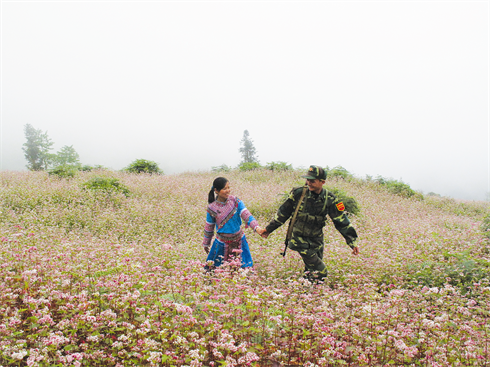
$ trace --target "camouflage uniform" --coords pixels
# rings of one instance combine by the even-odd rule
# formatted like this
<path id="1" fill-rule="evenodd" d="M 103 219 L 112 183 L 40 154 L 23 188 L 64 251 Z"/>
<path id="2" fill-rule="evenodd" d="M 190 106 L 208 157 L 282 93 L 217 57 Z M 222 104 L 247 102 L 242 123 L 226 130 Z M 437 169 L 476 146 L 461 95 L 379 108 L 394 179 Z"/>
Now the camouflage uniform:
<path id="1" fill-rule="evenodd" d="M 308 190 L 298 212 L 296 220 L 293 227 L 292 237 L 288 244 L 288 248 L 297 251 L 301 256 L 305 264 L 305 272 L 310 280 L 313 274 L 316 274 L 317 279 L 321 280 L 327 276 L 327 269 L 322 260 L 324 248 L 324 240 L 323 227 L 325 226 L 327 215 L 332 219 L 335 227 L 342 235 L 351 248 L 355 248 L 355 243 L 358 237 L 345 212 L 343 204 L 334 195 L 323 188 L 321 192 L 318 194 Z M 266 231 L 270 233 L 285 223 L 293 214 L 297 204 L 300 200 L 303 188 L 299 187 L 292 189 L 287 199 L 280 207 L 275 217 L 267 226 Z"/>

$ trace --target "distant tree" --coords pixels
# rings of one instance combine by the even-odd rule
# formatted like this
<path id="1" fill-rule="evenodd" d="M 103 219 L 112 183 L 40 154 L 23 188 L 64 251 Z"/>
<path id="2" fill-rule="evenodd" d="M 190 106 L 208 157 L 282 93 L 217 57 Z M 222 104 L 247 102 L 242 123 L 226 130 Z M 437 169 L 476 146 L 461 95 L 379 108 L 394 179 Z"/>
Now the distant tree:
<path id="1" fill-rule="evenodd" d="M 291 170 L 293 169 L 292 165 L 282 161 L 276 161 L 272 162 L 268 162 L 265 166 L 266 169 L 274 171 L 286 171 Z"/>
<path id="2" fill-rule="evenodd" d="M 231 167 L 225 164 L 220 165 L 222 166 L 218 166 L 212 167 L 212 172 L 229 172 L 233 169 Z"/>
<path id="3" fill-rule="evenodd" d="M 249 171 L 256 170 L 262 168 L 260 164 L 257 162 L 242 162 L 238 167 L 240 171 Z"/>
<path id="4" fill-rule="evenodd" d="M 59 178 L 64 178 L 69 179 L 75 177 L 76 173 L 77 171 L 78 173 L 78 167 L 66 165 L 60 165 L 56 167 L 47 171 L 50 175 L 56 176 Z"/>
<path id="5" fill-rule="evenodd" d="M 54 158 L 54 163 L 59 166 L 81 167 L 81 164 L 79 160 L 79 155 L 72 146 L 65 146 L 60 149 L 60 150 L 56 155 Z"/>
<path id="6" fill-rule="evenodd" d="M 120 183 L 118 179 L 113 178 L 101 177 L 94 177 L 82 184 L 82 188 L 85 190 L 91 190 L 95 192 L 104 193 L 107 195 L 110 195 L 120 193 L 124 194 L 127 198 L 130 194 L 130 191 L 124 184 Z"/>
<path id="7" fill-rule="evenodd" d="M 97 165 L 93 166 L 89 165 L 82 165 L 84 166 L 80 166 L 79 169 L 81 171 L 87 171 L 100 170 L 104 170 L 107 168 L 101 165 Z"/>
<path id="8" fill-rule="evenodd" d="M 54 157 L 50 152 L 53 143 L 46 133 L 36 129 L 31 124 L 26 124 L 24 127 L 25 136 L 27 141 L 23 145 L 23 149 L 25 157 L 28 163 L 26 166 L 29 170 L 34 171 L 47 170 L 49 166 L 52 162 Z"/>
<path id="9" fill-rule="evenodd" d="M 124 170 L 131 173 L 138 173 L 163 174 L 163 171 L 161 170 L 156 162 L 151 161 L 143 159 L 138 159 L 134 161 L 126 168 Z"/>
<path id="10" fill-rule="evenodd" d="M 331 169 L 327 166 L 325 169 L 326 173 L 327 173 L 327 177 L 338 177 L 344 179 L 349 179 L 353 178 L 353 175 L 343 167 L 341 166 L 337 166 Z"/>
<path id="11" fill-rule="evenodd" d="M 241 141 L 241 146 L 239 150 L 242 156 L 242 160 L 241 163 L 258 163 L 258 159 L 256 156 L 256 148 L 254 147 L 252 139 L 250 139 L 248 130 L 244 130 L 243 137 Z"/>

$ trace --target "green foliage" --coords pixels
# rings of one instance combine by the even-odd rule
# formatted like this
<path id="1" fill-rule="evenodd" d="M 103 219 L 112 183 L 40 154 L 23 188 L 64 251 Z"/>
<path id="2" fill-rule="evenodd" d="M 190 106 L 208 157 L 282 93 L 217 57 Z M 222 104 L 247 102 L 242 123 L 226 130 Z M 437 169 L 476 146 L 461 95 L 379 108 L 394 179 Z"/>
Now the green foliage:
<path id="1" fill-rule="evenodd" d="M 36 129 L 31 124 L 26 124 L 24 127 L 25 136 L 27 141 L 23 145 L 23 149 L 25 157 L 28 162 L 26 166 L 29 170 L 34 171 L 47 170 L 53 159 L 54 155 L 49 153 L 53 144 L 46 132 Z"/>
<path id="2" fill-rule="evenodd" d="M 326 173 L 327 173 L 327 177 L 338 177 L 344 179 L 349 179 L 353 178 L 353 175 L 343 167 L 341 166 L 337 166 L 331 169 L 327 166 L 328 167 L 324 168 Z"/>
<path id="3" fill-rule="evenodd" d="M 128 197 L 130 193 L 129 189 L 119 182 L 119 180 L 114 178 L 99 177 L 95 177 L 82 184 L 82 188 L 88 190 L 92 190 L 98 192 L 102 192 L 108 195 L 117 193 L 121 193 L 127 197 Z"/>
<path id="4" fill-rule="evenodd" d="M 419 199 L 423 199 L 423 196 L 415 191 L 407 184 L 400 181 L 395 180 L 391 179 L 387 179 L 381 176 L 378 176 L 375 181 L 382 186 L 383 186 L 390 192 L 396 195 L 407 198 L 411 198 L 411 197 Z"/>
<path id="5" fill-rule="evenodd" d="M 482 259 L 474 259 L 470 257 L 468 252 L 452 254 L 446 252 L 443 254 L 446 261 L 426 261 L 416 264 L 410 264 L 407 268 L 407 282 L 417 286 L 423 285 L 429 287 L 442 287 L 447 284 L 457 287 L 464 293 L 476 283 L 484 279 L 488 279 L 490 275 L 490 264 Z"/>
<path id="6" fill-rule="evenodd" d="M 489 213 L 490 207 L 489 203 L 481 201 L 466 201 L 456 200 L 452 198 L 433 196 L 427 196 L 425 201 L 430 205 L 436 208 L 441 209 L 449 213 L 473 217 L 477 220 L 482 220 Z"/>
<path id="7" fill-rule="evenodd" d="M 262 168 L 260 164 L 257 162 L 242 162 L 238 167 L 240 171 L 249 171 L 256 170 Z"/>
<path id="8" fill-rule="evenodd" d="M 241 146 L 239 150 L 242 156 L 242 162 L 240 163 L 258 163 L 258 159 L 256 156 L 256 148 L 254 147 L 252 139 L 250 139 L 248 130 L 244 130 L 243 137 L 241 141 Z"/>
<path id="9" fill-rule="evenodd" d="M 276 161 L 272 162 L 268 162 L 265 166 L 266 169 L 274 171 L 286 171 L 291 170 L 293 169 L 292 165 L 282 161 Z"/>
<path id="10" fill-rule="evenodd" d="M 212 172 L 229 172 L 233 169 L 231 167 L 226 165 L 227 164 L 223 164 L 219 166 L 212 167 Z"/>
<path id="11" fill-rule="evenodd" d="M 340 189 L 336 188 L 327 188 L 328 191 L 332 193 L 341 201 L 342 201 L 345 207 L 345 211 L 352 214 L 357 215 L 360 213 L 360 209 L 356 199 L 350 196 L 344 191 Z"/>
<path id="12" fill-rule="evenodd" d="M 79 155 L 72 146 L 63 146 L 58 153 L 54 156 L 53 161 L 53 162 L 59 166 L 65 166 L 80 167 L 81 164 L 79 160 Z"/>
<path id="13" fill-rule="evenodd" d="M 81 171 L 87 172 L 95 170 L 98 170 L 107 169 L 101 165 L 89 166 L 91 165 L 82 165 L 84 166 L 80 166 L 79 169 Z"/>
<path id="14" fill-rule="evenodd" d="M 163 171 L 161 170 L 156 162 L 143 159 L 138 159 L 134 161 L 126 168 L 124 170 L 131 173 L 142 173 L 159 174 L 163 174 Z"/>
<path id="15" fill-rule="evenodd" d="M 69 179 L 74 177 L 77 171 L 77 169 L 78 168 L 67 165 L 61 165 L 49 170 L 48 171 L 49 175 L 53 175 L 58 177 L 59 178 L 64 178 Z"/>
<path id="16" fill-rule="evenodd" d="M 490 213 L 488 213 L 484 218 L 480 226 L 480 228 L 486 238 L 490 240 Z"/>

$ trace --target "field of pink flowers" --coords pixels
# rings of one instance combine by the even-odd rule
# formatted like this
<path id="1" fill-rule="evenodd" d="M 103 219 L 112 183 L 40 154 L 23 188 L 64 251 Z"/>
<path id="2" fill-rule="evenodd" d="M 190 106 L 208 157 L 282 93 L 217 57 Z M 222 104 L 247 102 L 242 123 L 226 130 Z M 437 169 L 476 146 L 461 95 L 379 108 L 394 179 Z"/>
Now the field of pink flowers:
<path id="1" fill-rule="evenodd" d="M 325 261 L 329 269 L 328 284 L 312 286 L 302 280 L 302 260 L 292 251 L 281 257 L 286 228 L 281 228 L 265 240 L 245 229 L 255 261 L 255 271 L 237 271 L 232 265 L 207 275 L 203 270 L 205 254 L 201 246 L 207 195 L 216 173 L 192 172 L 169 176 L 153 176 L 103 171 L 80 173 L 72 180 L 59 179 L 42 172 L 2 172 L 0 190 L 0 366 L 367 366 L 487 366 L 490 359 L 490 321 L 489 246 L 478 227 L 490 207 L 488 202 L 461 202 L 445 198 L 407 199 L 391 194 L 372 181 L 327 179 L 327 186 L 340 189 L 356 199 L 362 212 L 350 218 L 361 239 L 360 255 L 355 257 L 330 222 L 326 229 Z M 299 172 L 228 172 L 233 194 L 241 198 L 262 226 L 275 214 L 283 194 L 302 183 Z M 115 177 L 132 192 L 129 196 L 84 190 L 82 184 L 94 177 Z"/>

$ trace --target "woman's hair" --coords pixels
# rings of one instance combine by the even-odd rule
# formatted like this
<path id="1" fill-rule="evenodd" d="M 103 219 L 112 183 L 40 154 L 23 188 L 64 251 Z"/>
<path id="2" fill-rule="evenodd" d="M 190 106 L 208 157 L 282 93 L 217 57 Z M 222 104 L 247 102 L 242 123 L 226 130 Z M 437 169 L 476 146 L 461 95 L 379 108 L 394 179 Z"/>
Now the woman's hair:
<path id="1" fill-rule="evenodd" d="M 208 202 L 209 204 L 215 201 L 215 188 L 218 192 L 220 191 L 225 187 L 228 181 L 229 180 L 223 177 L 218 177 L 213 181 L 213 185 L 208 195 Z"/>

